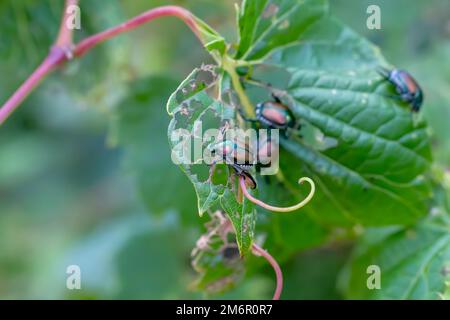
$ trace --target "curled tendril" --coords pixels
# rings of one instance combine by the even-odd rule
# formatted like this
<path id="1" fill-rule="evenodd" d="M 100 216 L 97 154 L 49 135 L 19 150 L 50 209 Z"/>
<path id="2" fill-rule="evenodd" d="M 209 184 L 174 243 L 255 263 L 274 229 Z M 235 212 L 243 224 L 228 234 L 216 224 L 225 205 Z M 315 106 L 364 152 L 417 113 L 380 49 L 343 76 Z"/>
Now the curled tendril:
<path id="1" fill-rule="evenodd" d="M 311 200 L 314 195 L 315 191 L 315 184 L 313 180 L 307 177 L 303 177 L 298 180 L 298 183 L 301 184 L 305 181 L 309 183 L 311 187 L 310 193 L 308 195 L 304 200 L 297 204 L 293 206 L 287 207 L 278 207 L 267 204 L 260 200 L 253 197 L 247 190 L 244 176 L 239 176 L 239 181 L 240 187 L 245 197 L 252 202 L 257 205 L 268 210 L 276 212 L 289 212 L 294 211 L 299 209 L 305 205 Z"/>

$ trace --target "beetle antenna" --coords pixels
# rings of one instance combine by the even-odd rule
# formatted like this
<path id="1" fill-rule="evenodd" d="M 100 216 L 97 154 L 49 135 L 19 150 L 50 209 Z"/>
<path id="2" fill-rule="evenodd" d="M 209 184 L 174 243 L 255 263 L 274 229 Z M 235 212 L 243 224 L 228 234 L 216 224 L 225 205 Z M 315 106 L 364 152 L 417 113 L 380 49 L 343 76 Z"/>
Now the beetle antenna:
<path id="1" fill-rule="evenodd" d="M 271 92 L 271 95 L 274 100 L 278 103 L 282 103 L 282 102 L 278 96 L 273 92 Z"/>
<path id="2" fill-rule="evenodd" d="M 388 78 L 390 73 L 389 69 L 386 68 L 381 66 L 377 66 L 376 70 L 379 74 L 385 78 Z"/>
<path id="3" fill-rule="evenodd" d="M 278 207 L 267 204 L 260 200 L 253 197 L 248 191 L 246 187 L 245 181 L 245 177 L 241 175 L 239 178 L 239 183 L 243 193 L 246 198 L 255 204 L 270 211 L 279 212 L 289 212 L 297 210 L 301 208 L 307 204 L 311 200 L 314 195 L 315 191 L 315 183 L 311 178 L 307 177 L 303 177 L 299 179 L 298 183 L 301 184 L 305 181 L 309 183 L 311 187 L 310 192 L 306 198 L 299 203 L 293 206 L 287 207 Z"/>

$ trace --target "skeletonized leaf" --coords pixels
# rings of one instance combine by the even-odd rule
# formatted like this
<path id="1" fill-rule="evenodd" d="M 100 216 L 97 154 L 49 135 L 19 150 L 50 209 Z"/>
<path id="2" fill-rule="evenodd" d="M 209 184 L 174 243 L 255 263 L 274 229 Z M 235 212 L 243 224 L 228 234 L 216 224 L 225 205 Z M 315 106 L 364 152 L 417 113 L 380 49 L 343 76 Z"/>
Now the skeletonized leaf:
<path id="1" fill-rule="evenodd" d="M 198 200 L 198 210 L 200 215 L 209 210 L 221 208 L 227 213 L 233 224 L 241 254 L 245 254 L 252 246 L 255 223 L 255 210 L 252 203 L 245 199 L 241 202 L 237 200 L 236 187 L 233 178 L 234 174 L 231 169 L 223 165 L 217 165 L 212 173 L 210 166 L 204 162 L 203 152 L 213 140 L 204 139 L 204 133 L 209 129 L 218 129 L 228 125 L 234 116 L 234 108 L 219 100 L 213 99 L 207 90 L 213 90 L 217 82 L 217 76 L 214 70 L 205 65 L 201 68 L 194 70 L 171 96 L 167 104 L 168 113 L 173 117 L 168 130 L 169 140 L 172 150 L 172 159 L 178 164 L 192 182 L 196 191 Z"/>

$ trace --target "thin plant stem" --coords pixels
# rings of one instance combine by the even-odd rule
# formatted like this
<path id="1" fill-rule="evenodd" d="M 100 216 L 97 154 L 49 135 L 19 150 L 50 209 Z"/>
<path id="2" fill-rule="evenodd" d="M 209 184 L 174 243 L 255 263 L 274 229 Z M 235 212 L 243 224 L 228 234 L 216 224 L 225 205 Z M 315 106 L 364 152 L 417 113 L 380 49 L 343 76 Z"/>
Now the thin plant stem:
<path id="1" fill-rule="evenodd" d="M 49 73 L 60 63 L 64 60 L 66 56 L 65 51 L 57 47 L 53 47 L 50 53 L 44 60 L 36 69 L 16 91 L 5 103 L 0 110 L 0 125 L 6 120 L 35 87 L 36 87 L 43 78 Z"/>
<path id="2" fill-rule="evenodd" d="M 244 89 L 241 84 L 239 76 L 236 71 L 236 67 L 240 65 L 236 61 L 231 59 L 228 57 L 224 57 L 223 63 L 223 67 L 225 71 L 229 74 L 233 87 L 235 90 L 244 109 L 248 117 L 253 118 L 255 115 L 255 110 L 252 104 L 246 94 Z"/>
<path id="3" fill-rule="evenodd" d="M 273 296 L 273 300 L 279 300 L 280 297 L 282 292 L 283 286 L 283 277 L 281 269 L 279 265 L 275 259 L 265 250 L 256 244 L 254 242 L 252 245 L 252 252 L 257 256 L 261 256 L 265 258 L 267 260 L 274 270 L 276 277 L 276 288 Z"/>
<path id="4" fill-rule="evenodd" d="M 187 10 L 181 7 L 175 6 L 162 6 L 147 11 L 121 24 L 89 37 L 83 40 L 79 44 L 72 46 L 72 31 L 66 27 L 65 21 L 68 17 L 67 6 L 79 3 L 74 0 L 66 0 L 66 5 L 64 9 L 63 16 L 58 37 L 49 54 L 30 76 L 24 82 L 8 100 L 3 105 L 0 109 L 0 126 L 12 114 L 28 95 L 40 82 L 43 78 L 51 72 L 59 65 L 75 57 L 81 56 L 98 44 L 122 33 L 130 31 L 148 22 L 160 17 L 169 16 L 174 16 L 184 21 L 200 40 L 200 33 L 194 16 Z"/>
<path id="5" fill-rule="evenodd" d="M 62 48 L 72 45 L 73 41 L 72 40 L 73 34 L 72 29 L 68 28 L 67 27 L 66 23 L 69 17 L 69 14 L 68 9 L 70 6 L 74 6 L 78 5 L 78 0 L 66 0 L 64 8 L 63 16 L 61 20 L 61 23 L 58 36 L 56 42 L 55 41 L 55 46 Z"/>
<path id="6" fill-rule="evenodd" d="M 162 6 L 147 11 L 121 24 L 89 37 L 83 40 L 74 48 L 74 56 L 81 56 L 86 52 L 96 45 L 100 43 L 116 36 L 122 33 L 130 31 L 150 21 L 160 17 L 169 16 L 173 16 L 182 20 L 193 32 L 200 40 L 200 34 L 194 17 L 191 12 L 181 7 L 175 6 Z"/>

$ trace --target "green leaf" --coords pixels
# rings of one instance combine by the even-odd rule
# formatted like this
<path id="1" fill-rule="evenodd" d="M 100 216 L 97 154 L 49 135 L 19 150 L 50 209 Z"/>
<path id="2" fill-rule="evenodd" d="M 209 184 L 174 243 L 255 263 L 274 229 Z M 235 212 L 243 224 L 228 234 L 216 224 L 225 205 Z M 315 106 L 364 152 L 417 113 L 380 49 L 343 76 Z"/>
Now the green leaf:
<path id="1" fill-rule="evenodd" d="M 428 212 L 431 190 L 428 177 L 431 160 L 430 147 L 425 122 L 411 113 L 409 106 L 391 98 L 395 93 L 391 85 L 376 72 L 377 66 L 386 64 L 378 49 L 343 25 L 328 17 L 324 17 L 310 25 L 308 29 L 300 35 L 302 41 L 293 40 L 280 46 L 273 46 L 264 60 L 255 64 L 249 75 L 252 80 L 246 83 L 247 92 L 254 104 L 268 99 L 272 90 L 294 113 L 302 125 L 301 138 L 293 132 L 289 138 L 282 141 L 282 146 L 289 153 L 283 152 L 280 157 L 280 169 L 286 178 L 284 182 L 287 189 L 296 190 L 296 179 L 305 175 L 311 176 L 318 186 L 317 193 L 307 210 L 319 221 L 326 224 L 348 226 L 356 223 L 366 225 L 410 224 Z M 306 11 L 310 3 L 305 1 Z"/>
<path id="2" fill-rule="evenodd" d="M 239 32 L 240 40 L 236 58 L 244 60 L 255 60 L 262 59 L 273 50 L 291 43 L 300 40 L 304 32 L 327 12 L 328 6 L 326 0 L 244 0 L 238 15 Z"/>
<path id="3" fill-rule="evenodd" d="M 234 108 L 219 100 L 215 100 L 207 92 L 218 84 L 218 77 L 215 70 L 208 65 L 201 68 L 195 69 L 181 84 L 171 96 L 167 104 L 167 111 L 172 117 L 168 131 L 169 140 L 172 150 L 172 158 L 190 179 L 196 191 L 198 200 L 198 212 L 201 217 L 205 211 L 221 208 L 227 213 L 233 224 L 236 234 L 238 244 L 242 255 L 247 253 L 253 242 L 256 215 L 253 204 L 246 199 L 241 202 L 237 200 L 235 180 L 233 180 L 234 174 L 231 169 L 223 165 L 217 165 L 213 173 L 208 165 L 204 163 L 203 154 L 191 154 L 192 146 L 197 150 L 204 150 L 212 141 L 203 138 L 203 133 L 209 129 L 219 129 L 234 118 Z"/>
<path id="4" fill-rule="evenodd" d="M 415 228 L 397 231 L 391 229 L 370 229 L 355 249 L 353 257 L 342 276 L 341 286 L 345 291 L 348 298 L 355 299 L 439 299 L 446 288 L 445 281 L 450 269 L 450 224 L 433 221 L 424 221 Z M 369 265 L 376 265 L 380 267 L 381 275 L 381 289 L 368 290 L 367 285 L 367 278 L 371 275 L 366 271 Z"/>
<path id="5" fill-rule="evenodd" d="M 203 21 L 196 17 L 194 17 L 197 25 L 196 25 L 200 32 L 200 37 L 202 42 L 207 50 L 217 58 L 219 58 L 224 54 L 226 50 L 226 46 L 225 39 L 216 31 L 208 25 Z"/>

